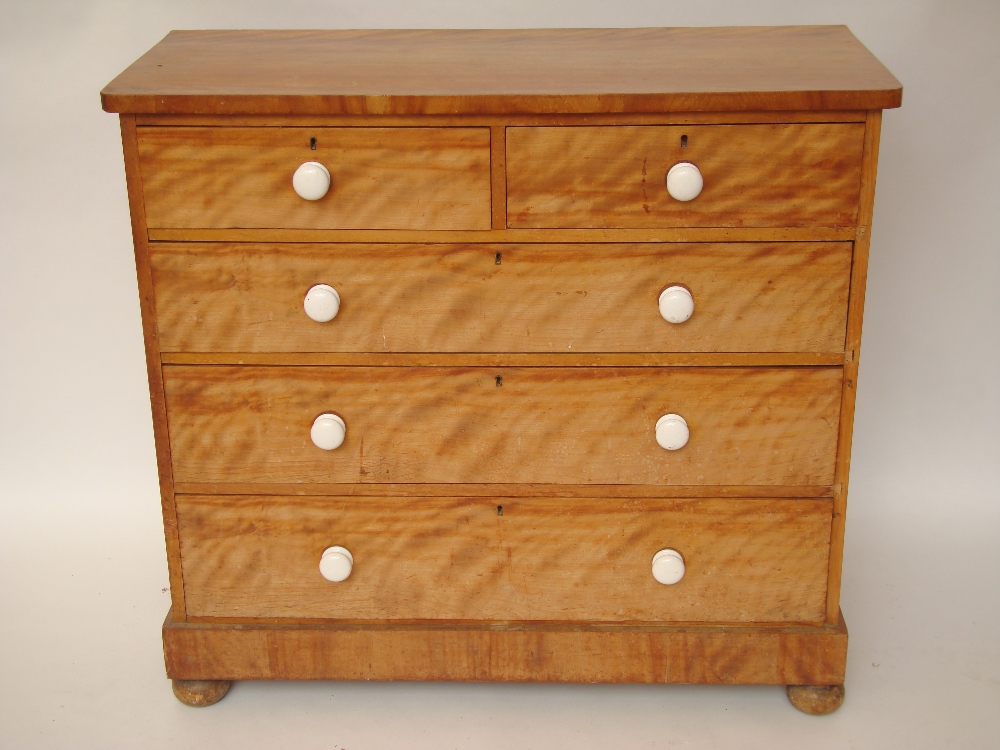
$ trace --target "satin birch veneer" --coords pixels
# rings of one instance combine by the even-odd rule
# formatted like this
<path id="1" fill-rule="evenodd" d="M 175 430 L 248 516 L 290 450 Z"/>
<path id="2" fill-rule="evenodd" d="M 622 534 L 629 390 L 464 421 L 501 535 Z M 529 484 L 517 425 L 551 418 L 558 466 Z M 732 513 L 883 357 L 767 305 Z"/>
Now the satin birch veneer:
<path id="1" fill-rule="evenodd" d="M 529 499 L 284 497 L 178 495 L 183 574 L 190 585 L 188 613 L 191 618 L 326 618 L 356 620 L 439 620 L 629 622 L 761 622 L 822 623 L 825 617 L 830 501 L 825 499 L 743 500 Z M 355 568 L 344 583 L 332 586 L 317 573 L 318 554 L 332 542 L 351 550 Z M 675 547 L 688 559 L 685 577 L 674 586 L 659 585 L 650 574 L 650 562 L 659 548 Z"/>
<path id="2" fill-rule="evenodd" d="M 697 29 L 173 32 L 103 90 L 103 106 L 120 114 L 173 606 L 162 629 L 166 667 L 180 701 L 207 706 L 223 697 L 233 679 L 338 679 L 665 682 L 787 685 L 790 702 L 807 713 L 829 713 L 842 702 L 848 633 L 839 610 L 845 512 L 882 108 L 900 106 L 900 83 L 843 26 Z M 658 305 L 669 286 L 676 305 Z"/>
<path id="3" fill-rule="evenodd" d="M 337 483 L 495 483 L 719 485 L 833 485 L 842 372 L 840 368 L 428 368 L 171 366 L 163 368 L 176 482 Z M 308 437 L 313 420 L 322 412 L 337 413 L 347 424 L 346 440 L 336 451 L 318 451 Z M 691 426 L 691 443 L 680 451 L 665 451 L 657 445 L 653 429 L 660 415 L 680 413 Z"/>
<path id="4" fill-rule="evenodd" d="M 251 128 L 141 128 L 138 140 L 148 227 L 171 228 L 439 229 L 488 229 L 490 225 L 490 131 L 485 128 Z M 330 191 L 319 200 L 305 201 L 288 188 L 293 174 L 301 163 L 316 160 L 327 163 L 331 174 Z"/>
<path id="5" fill-rule="evenodd" d="M 521 245 L 361 245 L 357 244 L 243 245 L 190 243 L 152 244 L 152 269 L 162 352 L 607 352 L 844 352 L 851 258 L 851 243 L 597 244 L 583 242 Z M 694 294 L 695 314 L 682 325 L 670 325 L 659 314 L 656 302 L 662 289 L 680 281 Z M 303 313 L 305 291 L 318 282 L 334 286 L 342 300 L 336 319 L 320 326 Z"/>
<path id="6" fill-rule="evenodd" d="M 273 621 L 236 623 L 178 622 L 169 612 L 163 626 L 164 653 L 168 673 L 180 680 L 209 672 L 233 679 L 421 680 L 720 684 L 839 685 L 844 681 L 848 634 L 842 618 L 833 626 L 643 626 L 491 623 L 488 628 L 476 623 L 402 623 Z"/>
<path id="7" fill-rule="evenodd" d="M 834 226 L 852 225 L 856 223 L 864 127 L 861 123 L 805 124 L 507 128 L 507 196 L 508 224 L 511 228 L 582 228 Z M 664 177 L 671 166 L 679 162 L 694 162 L 704 175 L 704 188 L 696 200 L 680 201 L 669 197 Z"/>

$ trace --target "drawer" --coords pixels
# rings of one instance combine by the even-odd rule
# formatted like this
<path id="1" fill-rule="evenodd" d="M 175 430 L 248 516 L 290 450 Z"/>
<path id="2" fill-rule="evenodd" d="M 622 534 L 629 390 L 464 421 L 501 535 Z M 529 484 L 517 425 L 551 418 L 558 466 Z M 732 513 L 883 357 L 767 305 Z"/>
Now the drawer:
<path id="1" fill-rule="evenodd" d="M 851 243 L 434 245 L 218 244 L 153 244 L 151 258 L 160 349 L 165 352 L 843 352 L 851 261 Z M 306 315 L 302 300 L 314 284 L 332 285 L 340 296 L 340 310 L 332 320 L 317 323 Z M 694 312 L 684 323 L 669 323 L 660 314 L 658 298 L 667 285 L 682 284 L 693 296 Z"/>
<path id="2" fill-rule="evenodd" d="M 509 483 L 829 486 L 833 481 L 842 376 L 842 368 L 536 368 L 195 366 L 168 365 L 163 368 L 174 482 L 182 483 Z M 314 420 L 323 413 L 334 413 L 346 422 L 346 439 L 335 451 L 316 448 L 310 437 Z M 664 450 L 657 442 L 654 428 L 660 416 L 677 413 L 687 421 L 690 439 L 680 450 Z"/>
<path id="3" fill-rule="evenodd" d="M 508 227 L 516 228 L 785 227 L 855 225 L 860 188 L 864 123 L 680 126 L 512 127 L 507 129 L 507 193 Z M 699 196 L 687 202 L 669 196 L 665 181 L 667 171 L 680 161 L 696 164 L 705 184 Z"/>
<path id="4" fill-rule="evenodd" d="M 177 509 L 187 612 L 192 617 L 381 619 L 517 620 L 756 622 L 819 622 L 824 617 L 831 517 L 830 500 L 742 500 L 504 499 L 196 496 L 179 495 Z M 651 574 L 651 558 L 662 548 L 675 548 L 684 558 L 684 576 L 672 586 L 658 583 Z M 324 549 L 335 545 L 348 549 L 354 561 L 348 579 L 334 583 L 320 576 L 319 563 Z"/>
<path id="5" fill-rule="evenodd" d="M 139 127 L 138 145 L 147 224 L 151 228 L 453 229 L 489 229 L 491 224 L 489 128 L 293 128 Z M 317 160 L 330 170 L 330 191 L 318 200 L 304 200 L 293 190 L 292 177 L 299 165 Z M 315 151 L 309 147 L 312 137 L 316 142 Z"/>

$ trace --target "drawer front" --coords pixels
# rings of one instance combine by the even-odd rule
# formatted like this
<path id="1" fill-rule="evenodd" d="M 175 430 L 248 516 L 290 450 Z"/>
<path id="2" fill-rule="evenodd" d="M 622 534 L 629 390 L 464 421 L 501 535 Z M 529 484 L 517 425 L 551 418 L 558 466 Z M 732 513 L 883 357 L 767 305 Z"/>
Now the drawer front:
<path id="1" fill-rule="evenodd" d="M 147 223 L 150 228 L 454 229 L 489 229 L 491 220 L 490 197 L 490 152 L 488 128 L 235 128 L 139 127 L 138 143 Z M 306 161 L 318 161 L 328 168 L 332 179 L 328 193 L 318 200 L 304 200 L 293 190 L 292 177 L 298 167 Z M 316 138 L 316 150 L 310 148 L 310 138 Z"/>
<path id="2" fill-rule="evenodd" d="M 833 478 L 842 376 L 841 368 L 540 368 L 164 366 L 163 371 L 175 482 L 217 483 L 516 483 L 702 485 L 831 485 Z M 316 417 L 333 412 L 346 422 L 346 439 L 336 450 L 321 450 L 311 443 L 310 431 Z M 668 413 L 680 414 L 688 424 L 691 439 L 679 451 L 660 448 L 655 436 L 656 420 Z"/>
<path id="3" fill-rule="evenodd" d="M 152 269 L 161 352 L 828 352 L 843 351 L 851 260 L 851 243 L 515 245 L 238 245 L 177 243 L 152 246 Z M 671 284 L 685 285 L 694 298 L 694 314 L 683 323 L 669 323 L 659 314 L 658 297 Z M 329 284 L 340 294 L 340 309 L 333 320 L 317 323 L 302 308 L 306 292 L 315 284 Z"/>
<path id="4" fill-rule="evenodd" d="M 813 226 L 850 226 L 856 223 L 860 186 L 864 126 L 861 122 L 828 124 L 572 127 L 513 127 L 507 129 L 507 192 L 508 226 L 515 228 L 802 227 Z M 704 188 L 694 200 L 680 201 L 669 196 L 665 181 L 666 171 L 679 162 L 693 162 L 703 174 Z"/>
<path id="5" fill-rule="evenodd" d="M 830 500 L 735 500 L 505 499 L 399 498 L 193 496 L 179 495 L 177 505 L 187 612 L 193 617 L 391 619 L 760 622 L 819 622 L 824 616 L 831 513 Z M 684 557 L 684 578 L 672 585 L 659 584 L 651 574 L 651 558 L 662 548 L 674 548 Z M 354 559 L 348 579 L 335 583 L 322 578 L 318 567 L 323 550 L 334 545 L 345 547 Z"/>

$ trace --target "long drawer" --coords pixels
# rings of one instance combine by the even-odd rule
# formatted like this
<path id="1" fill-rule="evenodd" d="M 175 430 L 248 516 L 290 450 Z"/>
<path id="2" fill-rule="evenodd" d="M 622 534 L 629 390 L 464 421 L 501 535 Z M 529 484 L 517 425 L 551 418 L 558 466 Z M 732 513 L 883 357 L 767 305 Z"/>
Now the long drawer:
<path id="1" fill-rule="evenodd" d="M 850 226 L 857 222 L 864 129 L 863 123 L 682 126 L 516 127 L 507 128 L 507 198 L 509 228 L 550 228 L 765 227 Z M 681 161 L 696 164 L 705 182 L 700 195 L 689 201 L 676 200 L 667 193 L 666 171 Z"/>
<path id="2" fill-rule="evenodd" d="M 525 483 L 681 485 L 832 485 L 843 373 L 840 368 L 532 368 L 173 366 L 163 367 L 173 471 L 175 482 L 322 483 Z M 337 450 L 320 450 L 310 440 L 312 421 L 322 413 L 335 413 L 346 422 L 346 439 Z M 691 439 L 679 450 L 663 450 L 656 441 L 654 428 L 659 417 L 678 413 L 688 424 Z"/>
<path id="3" fill-rule="evenodd" d="M 851 243 L 428 245 L 163 243 L 152 245 L 151 259 L 160 349 L 169 352 L 828 352 L 843 351 L 851 260 Z M 316 283 L 334 286 L 341 300 L 336 318 L 318 324 L 302 308 L 305 294 Z M 686 286 L 694 300 L 694 313 L 683 323 L 669 323 L 659 314 L 658 297 L 668 285 Z"/>
<path id="4" fill-rule="evenodd" d="M 824 616 L 831 513 L 830 500 L 724 500 L 510 499 L 399 498 L 180 496 L 177 503 L 187 613 L 194 617 L 280 618 L 516 620 L 759 622 L 819 622 Z M 683 557 L 686 572 L 678 583 L 663 586 L 651 576 L 651 558 L 662 548 L 676 549 Z M 335 583 L 322 578 L 318 566 L 323 550 L 335 544 L 350 551 L 354 563 L 348 579 Z"/>
<path id="5" fill-rule="evenodd" d="M 151 228 L 299 228 L 322 229 L 489 229 L 491 221 L 490 150 L 488 128 L 305 128 L 141 127 L 137 136 L 147 225 Z M 331 178 L 330 190 L 319 200 L 303 200 L 293 189 L 292 177 L 298 167 L 307 161 L 318 161 L 328 168 Z"/>

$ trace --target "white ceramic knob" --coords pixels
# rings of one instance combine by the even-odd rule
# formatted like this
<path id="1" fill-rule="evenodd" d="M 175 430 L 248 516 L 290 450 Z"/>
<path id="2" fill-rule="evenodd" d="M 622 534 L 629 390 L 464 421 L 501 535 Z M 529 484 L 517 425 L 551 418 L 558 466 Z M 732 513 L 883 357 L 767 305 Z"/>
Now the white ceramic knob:
<path id="1" fill-rule="evenodd" d="M 657 442 L 661 447 L 667 450 L 677 450 L 685 446 L 689 439 L 689 428 L 684 418 L 676 414 L 668 414 L 659 418 L 655 427 L 655 434 Z"/>
<path id="2" fill-rule="evenodd" d="M 689 162 L 681 162 L 672 166 L 666 174 L 666 185 L 668 192 L 674 199 L 685 202 L 692 200 L 698 196 L 702 190 L 704 183 L 702 175 L 697 166 Z"/>
<path id="3" fill-rule="evenodd" d="M 683 558 L 680 553 L 673 549 L 662 549 L 654 555 L 652 562 L 652 575 L 657 582 L 666 585 L 672 585 L 678 583 L 683 577 L 685 573 L 685 566 Z"/>
<path id="4" fill-rule="evenodd" d="M 339 294 L 334 288 L 326 284 L 319 284 L 311 287 L 305 295 L 303 306 L 308 317 L 317 322 L 327 322 L 333 319 L 338 314 L 341 301 Z"/>
<path id="5" fill-rule="evenodd" d="M 331 182 L 331 176 L 329 171 L 322 163 L 310 161 L 300 165 L 293 174 L 292 182 L 295 192 L 303 199 L 313 201 L 318 200 L 325 196 L 329 189 Z"/>
<path id="6" fill-rule="evenodd" d="M 659 312 L 664 319 L 673 324 L 683 323 L 690 318 L 694 310 L 693 298 L 689 290 L 681 286 L 670 286 L 659 295 Z"/>
<path id="7" fill-rule="evenodd" d="M 350 576 L 353 566 L 353 556 L 346 548 L 339 546 L 333 546 L 328 548 L 323 552 L 319 565 L 320 574 L 327 580 L 333 582 L 340 582 L 345 580 Z"/>
<path id="8" fill-rule="evenodd" d="M 313 443 L 319 448 L 326 450 L 333 450 L 341 446 L 346 436 L 346 425 L 343 419 L 336 414 L 326 413 L 317 417 L 312 426 L 310 434 Z"/>

